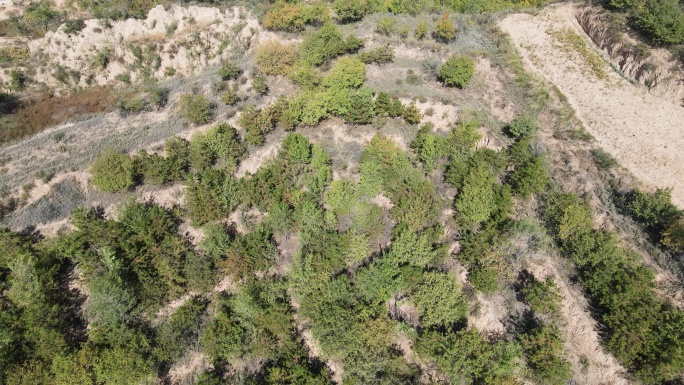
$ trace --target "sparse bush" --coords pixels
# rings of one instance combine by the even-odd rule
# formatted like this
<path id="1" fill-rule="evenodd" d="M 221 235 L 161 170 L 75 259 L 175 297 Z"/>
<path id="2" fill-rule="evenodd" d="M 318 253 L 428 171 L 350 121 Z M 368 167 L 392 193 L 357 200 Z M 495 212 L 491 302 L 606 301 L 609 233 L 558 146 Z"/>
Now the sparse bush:
<path id="1" fill-rule="evenodd" d="M 371 11 L 371 2 L 367 0 L 334 0 L 333 7 L 338 18 L 343 22 L 352 22 L 360 20 Z"/>
<path id="2" fill-rule="evenodd" d="M 367 64 L 384 64 L 392 62 L 394 58 L 394 51 L 388 43 L 382 46 L 368 51 L 358 53 L 358 59 Z"/>
<path id="3" fill-rule="evenodd" d="M 527 115 L 516 118 L 506 128 L 507 133 L 516 138 L 521 138 L 531 136 L 535 134 L 538 130 L 538 128 L 535 117 Z"/>
<path id="4" fill-rule="evenodd" d="M 127 155 L 119 152 L 113 149 L 109 149 L 95 157 L 90 166 L 90 171 L 93 175 L 92 184 L 101 191 L 110 193 L 123 191 L 129 189 L 134 186 L 135 174 L 134 165 L 132 159 Z"/>
<path id="5" fill-rule="evenodd" d="M 131 83 L 130 73 L 125 72 L 115 76 L 115 79 L 120 82 L 126 84 L 130 85 Z"/>
<path id="6" fill-rule="evenodd" d="M 424 39 L 427 35 L 429 26 L 428 25 L 428 21 L 425 19 L 421 19 L 418 23 L 415 30 L 414 35 L 418 40 L 420 40 Z"/>
<path id="7" fill-rule="evenodd" d="M 296 53 L 296 48 L 292 45 L 283 44 L 276 40 L 269 40 L 258 47 L 255 53 L 255 60 L 258 70 L 267 75 L 286 75 L 290 69 L 295 63 L 297 58 Z"/>
<path id="8" fill-rule="evenodd" d="M 243 71 L 232 61 L 228 61 L 223 63 L 217 72 L 217 73 L 221 78 L 223 80 L 233 80 L 237 78 Z"/>
<path id="9" fill-rule="evenodd" d="M 418 75 L 411 69 L 410 68 L 407 72 L 406 79 L 405 79 L 407 84 L 414 85 L 418 85 L 422 83 L 422 78 Z"/>
<path id="10" fill-rule="evenodd" d="M 82 19 L 78 18 L 80 19 L 73 19 L 66 21 L 64 29 L 64 32 L 68 35 L 76 34 L 77 33 L 81 31 L 86 27 L 85 23 Z"/>
<path id="11" fill-rule="evenodd" d="M 211 122 L 214 117 L 214 107 L 211 101 L 207 97 L 202 94 L 183 94 L 180 99 L 180 114 L 187 120 L 196 124 L 205 124 Z"/>
<path id="12" fill-rule="evenodd" d="M 538 281 L 532 276 L 522 283 L 521 293 L 534 313 L 551 314 L 556 313 L 560 308 L 560 304 L 563 298 L 560 294 L 560 290 L 553 280 L 554 279 L 549 278 L 544 281 Z"/>
<path id="13" fill-rule="evenodd" d="M 165 26 L 165 32 L 166 36 L 171 36 L 174 34 L 178 27 L 178 22 L 176 21 L 174 21 L 169 24 Z"/>
<path id="14" fill-rule="evenodd" d="M 268 85 L 266 79 L 262 74 L 258 73 L 254 73 L 252 79 L 252 88 L 256 91 L 258 95 L 265 95 L 267 94 L 269 90 Z"/>
<path id="15" fill-rule="evenodd" d="M 390 36 L 395 32 L 397 22 L 395 18 L 391 16 L 383 16 L 378 20 L 376 24 L 375 31 L 381 35 Z"/>
<path id="16" fill-rule="evenodd" d="M 422 115 L 420 111 L 414 103 L 411 103 L 409 106 L 404 108 L 402 113 L 402 117 L 403 117 L 405 121 L 411 124 L 419 124 L 422 119 Z"/>
<path id="17" fill-rule="evenodd" d="M 36 173 L 36 178 L 40 180 L 44 183 L 48 183 L 53 177 L 55 173 L 54 169 L 42 169 Z"/>
<path id="18" fill-rule="evenodd" d="M 439 80 L 447 86 L 463 88 L 470 81 L 475 69 L 475 64 L 473 60 L 467 56 L 463 55 L 454 55 L 439 69 Z"/>
<path id="19" fill-rule="evenodd" d="M 455 28 L 453 22 L 450 18 L 449 14 L 444 12 L 441 19 L 435 22 L 435 27 L 434 36 L 436 40 L 445 43 L 447 43 L 454 39 L 456 33 Z"/>
<path id="20" fill-rule="evenodd" d="M 143 98 L 131 96 L 117 100 L 116 105 L 119 112 L 121 116 L 127 116 L 132 114 L 136 114 L 146 110 L 147 106 L 146 102 Z"/>
<path id="21" fill-rule="evenodd" d="M 106 68 L 110 62 L 113 54 L 110 48 L 104 48 L 97 53 L 93 59 L 93 68 L 102 70 Z"/>
<path id="22" fill-rule="evenodd" d="M 612 167 L 618 165 L 617 160 L 601 148 L 591 149 L 591 154 L 597 166 L 600 170 L 606 170 Z"/>
<path id="23" fill-rule="evenodd" d="M 15 69 L 11 69 L 9 73 L 10 79 L 10 90 L 17 92 L 22 91 L 25 87 L 27 78 L 23 72 L 19 70 Z"/>
<path id="24" fill-rule="evenodd" d="M 231 106 L 235 104 L 239 101 L 239 97 L 237 93 L 234 89 L 230 88 L 229 87 L 221 96 L 221 101 L 227 105 Z"/>

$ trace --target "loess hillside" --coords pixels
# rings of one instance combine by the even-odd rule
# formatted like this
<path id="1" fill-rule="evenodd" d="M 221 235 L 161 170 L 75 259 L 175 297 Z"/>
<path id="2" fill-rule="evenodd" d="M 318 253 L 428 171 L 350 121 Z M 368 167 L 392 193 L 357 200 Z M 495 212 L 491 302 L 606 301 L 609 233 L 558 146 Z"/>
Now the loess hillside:
<path id="1" fill-rule="evenodd" d="M 684 380 L 684 226 L 681 143 L 684 126 L 684 8 L 678 0 L 548 3 L 542 0 L 450 1 L 357 0 L 265 2 L 116 0 L 0 1 L 0 385 L 239 384 L 681 384 Z"/>

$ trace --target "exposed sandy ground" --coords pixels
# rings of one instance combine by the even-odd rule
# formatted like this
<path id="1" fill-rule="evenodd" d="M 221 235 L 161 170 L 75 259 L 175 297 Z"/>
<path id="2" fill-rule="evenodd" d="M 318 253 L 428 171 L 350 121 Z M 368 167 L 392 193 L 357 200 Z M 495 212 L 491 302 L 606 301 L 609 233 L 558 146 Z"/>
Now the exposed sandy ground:
<path id="1" fill-rule="evenodd" d="M 586 36 L 575 18 L 576 8 L 573 4 L 560 4 L 545 8 L 539 15 L 515 14 L 508 16 L 499 23 L 500 28 L 510 35 L 527 68 L 556 85 L 565 96 L 586 128 L 596 139 L 599 145 L 614 156 L 648 187 L 673 187 L 673 202 L 684 209 L 684 154 L 681 150 L 684 146 L 684 108 L 667 99 L 662 99 L 648 93 L 645 88 L 633 86 L 613 71 L 606 62 L 603 67 L 608 80 L 601 80 L 586 71 L 586 64 L 579 55 L 570 55 L 559 48 L 549 32 L 569 28 L 585 38 L 590 46 L 595 47 Z"/>
<path id="2" fill-rule="evenodd" d="M 142 69 L 152 70 L 151 76 L 163 78 L 167 68 L 174 68 L 177 74 L 187 75 L 195 73 L 205 67 L 216 64 L 230 54 L 237 52 L 235 47 L 248 48 L 258 37 L 260 28 L 257 20 L 243 9 L 236 7 L 226 9 L 224 13 L 219 8 L 194 6 L 184 7 L 175 6 L 169 7 L 157 6 L 151 10 L 145 20 L 130 19 L 111 22 L 111 29 L 96 19 L 85 20 L 86 27 L 80 32 L 72 35 L 65 34 L 63 26 L 54 32 L 50 31 L 44 37 L 27 42 L 32 56 L 32 65 L 38 68 L 30 80 L 44 83 L 54 88 L 68 87 L 54 78 L 54 67 L 59 64 L 68 70 L 75 70 L 79 75 L 75 85 L 105 84 L 114 82 L 117 75 L 128 73 L 133 81 L 140 77 Z M 109 60 L 104 69 L 98 69 L 93 64 L 97 55 L 106 50 L 110 51 Z M 144 50 L 143 55 L 147 57 L 142 65 L 136 63 L 133 48 Z M 158 65 L 152 67 L 153 57 L 158 57 Z M 7 11 L 0 10 L 0 19 L 6 17 Z"/>

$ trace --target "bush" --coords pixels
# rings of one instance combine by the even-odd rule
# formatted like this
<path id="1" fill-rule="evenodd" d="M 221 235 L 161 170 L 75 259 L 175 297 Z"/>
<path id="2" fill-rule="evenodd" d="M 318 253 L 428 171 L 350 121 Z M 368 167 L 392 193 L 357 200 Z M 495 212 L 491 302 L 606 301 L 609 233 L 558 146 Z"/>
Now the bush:
<path id="1" fill-rule="evenodd" d="M 634 8 L 632 23 L 637 29 L 644 33 L 657 44 L 663 44 L 670 45 L 679 44 L 684 42 L 684 11 L 682 11 L 681 3 L 677 0 L 650 0 Z"/>
<path id="2" fill-rule="evenodd" d="M 444 12 L 441 19 L 435 22 L 435 30 L 434 35 L 435 39 L 446 44 L 455 38 L 455 28 L 453 23 L 448 13 Z"/>
<path id="3" fill-rule="evenodd" d="M 560 304 L 563 298 L 560 294 L 560 290 L 553 280 L 554 279 L 549 278 L 544 281 L 538 281 L 532 276 L 528 276 L 522 284 L 521 293 L 524 297 L 526 302 L 535 313 L 551 314 L 556 312 L 560 309 Z"/>
<path id="4" fill-rule="evenodd" d="M 525 115 L 517 118 L 510 123 L 506 128 L 507 133 L 515 138 L 521 138 L 525 137 L 532 136 L 538 131 L 538 128 L 535 117 Z"/>
<path id="5" fill-rule="evenodd" d="M 563 342 L 559 329 L 554 325 L 546 325 L 534 329 L 524 334 L 519 337 L 529 364 L 537 377 L 545 382 L 553 384 L 559 384 L 563 383 L 572 377 L 571 364 L 563 358 Z"/>
<path id="6" fill-rule="evenodd" d="M 323 80 L 323 85 L 332 88 L 357 88 L 363 85 L 366 67 L 365 64 L 356 58 L 348 57 L 342 57 L 337 62 L 333 68 L 328 73 Z"/>
<path id="7" fill-rule="evenodd" d="M 403 108 L 402 116 L 407 123 L 412 124 L 419 124 L 422 118 L 422 115 L 420 111 L 414 103 L 412 103 L 407 107 Z"/>
<path id="8" fill-rule="evenodd" d="M 421 19 L 418 23 L 415 30 L 414 36 L 419 40 L 420 40 L 424 39 L 427 35 L 429 26 L 428 25 L 428 21 L 425 19 Z"/>
<path id="9" fill-rule="evenodd" d="M 392 62 L 394 58 L 394 52 L 389 44 L 385 44 L 384 46 L 376 48 L 372 50 L 364 52 L 359 53 L 358 56 L 359 60 L 366 64 L 384 64 Z"/>
<path id="10" fill-rule="evenodd" d="M 317 66 L 325 63 L 345 53 L 353 53 L 359 50 L 363 45 L 363 41 L 352 36 L 345 39 L 334 24 L 328 23 L 318 31 L 311 34 L 306 37 L 300 46 L 299 54 L 302 60 L 313 66 Z"/>
<path id="11" fill-rule="evenodd" d="M 266 78 L 261 74 L 259 73 L 254 73 L 252 79 L 252 88 L 256 91 L 258 95 L 262 96 L 267 94 L 269 90 Z"/>
<path id="12" fill-rule="evenodd" d="M 309 64 L 303 61 L 300 61 L 290 68 L 287 75 L 289 79 L 297 84 L 304 89 L 308 90 L 315 89 L 322 81 L 322 79 L 316 68 Z"/>
<path id="13" fill-rule="evenodd" d="M 343 22 L 352 22 L 360 20 L 371 11 L 371 3 L 366 0 L 334 0 L 333 7 L 338 18 Z"/>
<path id="14" fill-rule="evenodd" d="M 454 55 L 439 69 L 439 80 L 443 82 L 446 86 L 463 88 L 470 81 L 475 69 L 475 64 L 472 59 L 464 55 Z"/>
<path id="15" fill-rule="evenodd" d="M 64 32 L 68 35 L 76 34 L 77 33 L 81 31 L 86 27 L 85 23 L 82 19 L 78 18 L 80 19 L 74 19 L 66 21 L 64 29 Z"/>
<path id="16" fill-rule="evenodd" d="M 229 106 L 231 106 L 235 104 L 239 101 L 239 97 L 237 93 L 234 89 L 230 88 L 224 92 L 221 96 L 221 99 L 223 103 Z"/>
<path id="17" fill-rule="evenodd" d="M 233 61 L 229 61 L 222 64 L 217 73 L 223 80 L 233 80 L 237 78 L 242 72 L 242 71 Z"/>
<path id="18" fill-rule="evenodd" d="M 376 32 L 382 35 L 388 36 L 392 35 L 395 31 L 397 22 L 395 18 L 391 16 L 383 16 L 378 20 L 376 25 L 375 32 Z"/>
<path id="19" fill-rule="evenodd" d="M 113 193 L 126 190 L 134 186 L 135 171 L 132 159 L 128 155 L 118 152 L 113 149 L 109 149 L 95 157 L 90 166 L 90 171 L 93 175 L 92 184 L 101 191 Z"/>
<path id="20" fill-rule="evenodd" d="M 295 63 L 297 58 L 296 53 L 296 47 L 292 45 L 283 44 L 276 40 L 270 40 L 257 47 L 255 54 L 255 62 L 260 72 L 267 75 L 286 75 L 290 69 Z"/>
<path id="21" fill-rule="evenodd" d="M 303 30 L 305 23 L 305 19 L 300 5 L 288 3 L 281 1 L 274 3 L 263 17 L 262 24 L 266 29 L 278 31 L 299 32 Z"/>
<path id="22" fill-rule="evenodd" d="M 196 124 L 205 124 L 211 122 L 214 118 L 214 105 L 207 97 L 201 94 L 183 94 L 180 99 L 180 115 L 187 120 Z"/>

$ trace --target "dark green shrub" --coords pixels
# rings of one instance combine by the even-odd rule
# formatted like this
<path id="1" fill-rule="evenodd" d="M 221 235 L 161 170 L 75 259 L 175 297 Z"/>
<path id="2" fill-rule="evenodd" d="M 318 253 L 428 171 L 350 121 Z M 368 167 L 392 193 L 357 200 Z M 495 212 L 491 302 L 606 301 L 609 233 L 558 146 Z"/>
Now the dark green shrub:
<path id="1" fill-rule="evenodd" d="M 455 86 L 461 88 L 465 87 L 470 80 L 475 70 L 475 64 L 473 60 L 467 56 L 463 55 L 453 55 L 440 69 L 438 79 L 445 85 L 451 87 Z"/>
<path id="2" fill-rule="evenodd" d="M 538 128 L 535 117 L 525 115 L 517 118 L 510 123 L 506 128 L 507 133 L 515 138 L 521 138 L 525 137 L 532 136 L 538 131 Z"/>
<path id="3" fill-rule="evenodd" d="M 183 94 L 180 99 L 180 114 L 187 120 L 196 124 L 205 124 L 211 122 L 214 118 L 214 105 L 207 97 L 201 94 Z"/>
<path id="4" fill-rule="evenodd" d="M 252 88 L 256 91 L 258 95 L 265 95 L 268 93 L 269 89 L 267 82 L 265 77 L 259 73 L 254 73 L 252 79 Z"/>
<path id="5" fill-rule="evenodd" d="M 682 217 L 682 213 L 671 201 L 671 191 L 667 189 L 658 189 L 653 193 L 646 193 L 639 190 L 635 190 L 629 193 L 623 198 L 624 202 L 619 202 L 624 211 L 638 222 L 642 223 L 651 234 L 657 239 L 667 226 Z"/>
<path id="6" fill-rule="evenodd" d="M 392 62 L 394 58 L 394 51 L 389 44 L 387 44 L 382 46 L 368 51 L 362 52 L 358 54 L 358 58 L 364 63 L 369 64 L 384 64 Z"/>
<path id="7" fill-rule="evenodd" d="M 221 194 L 224 181 L 226 177 L 223 171 L 214 169 L 207 168 L 191 176 L 187 182 L 187 189 L 185 190 L 186 208 L 194 226 L 200 226 L 208 222 L 220 219 L 230 214 L 225 208 L 221 199 Z"/>
<path id="8" fill-rule="evenodd" d="M 363 41 L 352 36 L 345 39 L 334 24 L 328 23 L 319 30 L 307 36 L 300 46 L 299 53 L 301 59 L 311 65 L 316 66 L 320 65 L 329 61 L 336 57 L 346 53 L 353 53 L 359 50 L 363 45 Z"/>
<path id="9" fill-rule="evenodd" d="M 536 313 L 550 314 L 555 313 L 559 310 L 561 301 L 564 299 L 560 294 L 560 290 L 553 280 L 554 279 L 549 278 L 544 281 L 538 281 L 532 275 L 523 281 L 520 292 L 524 296 L 525 300 L 532 310 Z"/>
<path id="10" fill-rule="evenodd" d="M 93 176 L 92 183 L 95 187 L 104 192 L 119 192 L 129 189 L 134 186 L 135 174 L 134 165 L 132 159 L 127 155 L 119 152 L 113 149 L 109 149 L 95 157 L 90 166 L 90 171 Z"/>
<path id="11" fill-rule="evenodd" d="M 85 23 L 82 19 L 78 18 L 80 19 L 72 19 L 65 22 L 64 32 L 68 35 L 76 34 L 77 33 L 81 31 L 86 27 Z"/>
<path id="12" fill-rule="evenodd" d="M 559 329 L 554 325 L 546 325 L 534 329 L 526 333 L 519 336 L 520 341 L 530 366 L 538 378 L 546 382 L 556 384 L 563 383 L 572 377 L 571 364 L 563 358 L 563 342 Z"/>
<path id="13" fill-rule="evenodd" d="M 371 11 L 371 3 L 366 0 L 334 0 L 333 7 L 338 18 L 343 22 L 352 22 L 360 20 Z"/>
<path id="14" fill-rule="evenodd" d="M 591 154 L 597 166 L 600 170 L 606 170 L 617 165 L 617 160 L 608 153 L 602 149 L 598 148 L 591 150 Z"/>
<path id="15" fill-rule="evenodd" d="M 422 119 L 422 115 L 420 111 L 413 102 L 407 107 L 403 108 L 402 116 L 407 123 L 412 124 L 419 124 Z"/>
<path id="16" fill-rule="evenodd" d="M 657 44 L 665 44 L 670 45 L 679 44 L 684 42 L 684 13 L 681 4 L 678 0 L 651 0 L 640 4 L 634 8 L 632 21 L 634 26 L 639 30 L 644 33 Z"/>

